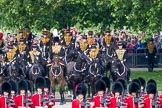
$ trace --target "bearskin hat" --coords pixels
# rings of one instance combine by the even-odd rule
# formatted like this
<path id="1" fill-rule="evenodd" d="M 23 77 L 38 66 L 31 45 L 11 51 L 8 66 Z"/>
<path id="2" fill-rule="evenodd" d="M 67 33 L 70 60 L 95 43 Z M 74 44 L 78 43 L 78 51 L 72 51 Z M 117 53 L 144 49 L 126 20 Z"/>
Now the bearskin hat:
<path id="1" fill-rule="evenodd" d="M 145 79 L 142 77 L 137 78 L 140 80 L 141 84 L 141 86 L 143 86 L 145 90 L 146 83 Z"/>
<path id="2" fill-rule="evenodd" d="M 17 88 L 18 90 L 16 82 L 12 80 L 7 81 L 10 83 L 11 87 L 11 91 L 15 91 L 17 94 Z"/>
<path id="3" fill-rule="evenodd" d="M 101 91 L 105 91 L 106 89 L 106 85 L 104 81 L 102 80 L 97 80 L 95 83 L 95 90 L 96 92 Z"/>
<path id="4" fill-rule="evenodd" d="M 32 83 L 28 80 L 26 80 L 28 88 L 28 89 L 32 94 L 33 90 L 33 86 Z"/>
<path id="5" fill-rule="evenodd" d="M 118 92 L 121 94 L 123 93 L 123 89 L 124 89 L 122 84 L 120 84 L 122 83 L 118 81 L 116 82 L 115 82 L 112 88 L 112 92 L 114 95 L 117 91 Z"/>
<path id="6" fill-rule="evenodd" d="M 156 94 L 157 90 L 155 84 L 151 83 L 148 84 L 146 89 L 148 94 Z"/>
<path id="7" fill-rule="evenodd" d="M 141 88 L 141 81 L 138 79 L 133 79 L 132 82 L 136 82 Z"/>
<path id="8" fill-rule="evenodd" d="M 51 86 L 51 82 L 49 78 L 45 78 L 45 84 L 44 88 L 48 88 L 50 91 Z"/>
<path id="9" fill-rule="evenodd" d="M 157 87 L 156 81 L 152 79 L 150 79 L 149 81 L 148 79 L 147 85 L 151 83 L 152 83 L 156 86 L 154 87 Z"/>
<path id="10" fill-rule="evenodd" d="M 20 90 L 25 90 L 27 93 L 28 87 L 28 85 L 26 81 L 24 80 L 20 80 L 18 83 L 18 90 L 20 94 Z"/>
<path id="11" fill-rule="evenodd" d="M 3 38 L 3 34 L 4 33 L 0 32 L 0 38 Z"/>
<path id="12" fill-rule="evenodd" d="M 85 97 L 87 93 L 87 89 L 85 85 L 83 83 L 79 83 L 81 84 L 78 84 L 78 86 L 76 90 L 76 95 L 77 95 L 81 94 Z"/>
<path id="13" fill-rule="evenodd" d="M 110 90 L 111 83 L 109 78 L 107 77 L 102 77 L 102 79 L 105 83 L 106 84 L 106 88 L 108 88 Z"/>
<path id="14" fill-rule="evenodd" d="M 54 37 L 54 41 L 53 39 L 54 43 L 56 42 L 59 42 L 59 37 Z"/>
<path id="15" fill-rule="evenodd" d="M 140 89 L 140 87 L 138 83 L 134 82 L 132 82 L 129 86 L 129 92 L 130 94 L 134 92 L 137 93 L 138 93 L 138 92 Z"/>
<path id="16" fill-rule="evenodd" d="M 126 90 L 127 90 L 127 81 L 121 78 L 116 81 L 122 82 L 120 83 L 123 85 L 123 89 Z"/>
<path id="17" fill-rule="evenodd" d="M 6 82 L 5 81 L 2 85 L 2 95 L 5 91 L 6 92 L 10 93 L 11 91 L 11 87 L 10 83 Z"/>
<path id="18" fill-rule="evenodd" d="M 42 77 L 37 77 L 35 83 L 35 85 L 36 89 L 41 88 L 39 89 L 44 89 L 45 83 L 45 79 Z"/>

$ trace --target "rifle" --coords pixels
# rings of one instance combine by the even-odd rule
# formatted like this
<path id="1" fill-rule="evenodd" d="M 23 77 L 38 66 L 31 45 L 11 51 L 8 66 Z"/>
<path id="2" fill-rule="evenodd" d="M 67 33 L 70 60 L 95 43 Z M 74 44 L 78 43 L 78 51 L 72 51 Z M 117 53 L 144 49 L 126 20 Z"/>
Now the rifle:
<path id="1" fill-rule="evenodd" d="M 45 107 L 48 102 L 44 91 L 43 96 L 42 100 L 41 98 L 41 103 L 43 103 L 43 107 Z"/>
<path id="2" fill-rule="evenodd" d="M 88 99 L 84 99 L 83 103 L 82 101 L 81 103 L 81 107 L 87 108 L 89 108 L 87 107 L 91 105 L 87 102 L 85 101 Z"/>
<path id="3" fill-rule="evenodd" d="M 106 106 L 110 104 L 111 103 L 106 100 L 107 96 L 105 93 L 103 98 L 101 98 L 100 103 L 101 104 L 105 106 L 103 107 L 108 107 Z"/>
<path id="4" fill-rule="evenodd" d="M 123 93 L 120 97 L 120 101 L 116 103 L 116 106 L 119 108 L 126 108 L 126 107 L 122 105 L 124 104 L 123 100 L 125 97 Z M 118 96 L 117 98 L 119 98 Z"/>
<path id="5" fill-rule="evenodd" d="M 28 107 L 33 104 L 31 100 L 29 98 L 28 93 L 26 93 L 26 98 L 23 103 L 26 104 L 26 108 L 30 108 Z"/>
<path id="6" fill-rule="evenodd" d="M 49 103 L 55 100 L 54 96 L 52 96 L 52 88 L 50 88 L 50 93 L 48 99 L 50 100 L 48 101 Z"/>
<path id="7" fill-rule="evenodd" d="M 158 108 L 159 108 L 160 104 L 156 101 L 158 101 L 158 91 L 157 91 L 154 97 L 154 99 L 151 104 L 153 107 Z"/>
<path id="8" fill-rule="evenodd" d="M 9 97 L 7 99 L 6 103 L 8 104 L 8 108 L 10 108 L 15 105 L 15 104 L 14 100 L 11 99 L 11 95 L 9 95 Z"/>
<path id="9" fill-rule="evenodd" d="M 144 103 L 142 99 L 141 98 L 142 94 L 140 92 L 140 90 L 139 90 L 136 97 L 134 97 L 134 103 L 138 104 L 139 105 L 143 104 Z"/>

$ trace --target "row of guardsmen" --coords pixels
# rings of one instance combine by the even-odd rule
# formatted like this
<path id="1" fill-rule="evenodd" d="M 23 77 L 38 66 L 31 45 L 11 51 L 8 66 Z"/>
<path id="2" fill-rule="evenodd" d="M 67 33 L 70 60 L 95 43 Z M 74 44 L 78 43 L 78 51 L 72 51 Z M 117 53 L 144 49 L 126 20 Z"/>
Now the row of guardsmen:
<path id="1" fill-rule="evenodd" d="M 122 79 L 118 79 L 117 81 L 113 83 L 112 87 L 112 91 L 110 91 L 110 88 L 111 84 L 109 78 L 105 77 L 103 77 L 95 82 L 95 89 L 96 93 L 93 97 L 91 103 L 90 101 L 86 99 L 86 94 L 87 90 L 86 86 L 82 83 L 78 84 L 78 86 L 76 89 L 77 98 L 72 101 L 72 108 L 162 108 L 162 95 L 158 95 L 157 86 L 156 81 L 152 79 L 146 82 L 144 79 L 145 78 L 140 77 L 136 79 L 133 79 L 131 83 L 128 86 L 128 92 L 127 89 L 127 85 L 126 81 Z"/>
<path id="2" fill-rule="evenodd" d="M 51 84 L 50 80 L 48 78 L 38 77 L 35 82 L 35 91 L 37 92 L 33 93 L 33 91 L 34 87 L 30 81 L 26 80 L 21 80 L 17 83 L 12 80 L 11 80 L 7 82 L 3 82 L 2 84 L 1 91 L 0 104 L 0 108 L 53 108 L 55 104 L 54 93 L 53 95 L 52 90 L 50 86 Z"/>

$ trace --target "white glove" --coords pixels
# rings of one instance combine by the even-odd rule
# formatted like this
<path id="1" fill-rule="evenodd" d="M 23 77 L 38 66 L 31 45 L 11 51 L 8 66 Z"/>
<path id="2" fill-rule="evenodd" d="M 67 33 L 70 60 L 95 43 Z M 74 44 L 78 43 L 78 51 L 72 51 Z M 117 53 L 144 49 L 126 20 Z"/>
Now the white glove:
<path id="1" fill-rule="evenodd" d="M 123 60 L 120 62 L 123 63 Z"/>
<path id="2" fill-rule="evenodd" d="M 29 64 L 29 67 L 33 66 L 31 65 L 33 64 Z"/>
<path id="3" fill-rule="evenodd" d="M 13 66 L 15 63 L 16 62 L 12 62 Z"/>
<path id="4" fill-rule="evenodd" d="M 11 64 L 7 62 L 6 64 L 8 65 Z"/>
<path id="5" fill-rule="evenodd" d="M 145 57 L 148 58 L 148 56 Z"/>
<path id="6" fill-rule="evenodd" d="M 157 58 L 157 56 L 154 57 Z"/>

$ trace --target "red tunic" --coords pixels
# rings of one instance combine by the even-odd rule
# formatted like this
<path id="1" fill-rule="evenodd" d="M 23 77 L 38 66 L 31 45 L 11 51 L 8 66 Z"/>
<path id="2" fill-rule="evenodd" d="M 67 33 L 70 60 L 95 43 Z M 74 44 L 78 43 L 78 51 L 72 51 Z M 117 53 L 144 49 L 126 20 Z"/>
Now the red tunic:
<path id="1" fill-rule="evenodd" d="M 15 100 L 16 100 L 16 104 L 14 108 L 22 107 L 26 107 L 26 104 L 24 104 L 25 99 L 26 101 L 26 96 L 18 95 Z M 30 98 L 29 97 L 29 99 L 30 99 Z M 29 105 L 29 107 L 30 107 L 30 106 Z"/>
<path id="2" fill-rule="evenodd" d="M 72 108 L 83 108 L 85 107 L 81 107 L 81 102 L 83 102 L 77 99 L 76 99 L 72 101 Z M 90 108 L 90 106 L 86 107 L 89 108 Z"/>
<path id="3" fill-rule="evenodd" d="M 145 98 L 144 101 L 144 107 L 142 108 L 153 108 L 155 107 L 151 107 L 151 103 L 152 105 L 151 100 L 150 98 Z"/>
<path id="4" fill-rule="evenodd" d="M 94 101 L 94 106 L 91 108 L 104 107 L 104 105 L 100 104 L 101 99 L 105 97 L 101 96 L 103 97 L 99 96 L 94 96 L 92 100 L 93 103 Z"/>
<path id="5" fill-rule="evenodd" d="M 117 98 L 116 97 L 112 97 L 111 99 L 110 97 L 110 106 L 109 104 L 108 108 L 116 108 L 117 106 L 116 107 L 117 103 Z M 125 99 L 123 100 L 124 104 L 123 105 L 127 106 L 125 105 L 127 100 L 127 99 Z M 118 103 L 120 100 L 119 98 Z"/>
<path id="6" fill-rule="evenodd" d="M 0 108 L 8 108 L 8 106 L 6 102 L 7 100 L 8 99 L 4 97 L 0 97 Z"/>
<path id="7" fill-rule="evenodd" d="M 41 98 L 42 100 L 43 96 L 42 94 L 34 94 L 32 97 L 32 101 L 33 103 L 31 107 L 32 108 L 39 107 L 43 107 L 43 103 L 41 103 Z"/>
<path id="8" fill-rule="evenodd" d="M 138 108 L 138 104 L 135 104 L 134 101 L 133 96 L 132 98 L 131 96 L 127 98 L 127 103 L 126 101 L 127 105 L 127 108 Z"/>
<path id="9" fill-rule="evenodd" d="M 160 108 L 162 108 L 162 95 L 159 96 L 160 100 L 159 98 L 160 102 Z"/>
<path id="10" fill-rule="evenodd" d="M 1 98 L 0 96 L 0 108 L 9 108 L 9 106 L 7 104 L 7 98 L 6 98 L 2 96 Z M 12 104 L 15 104 L 15 100 L 11 99 L 13 102 Z M 15 106 L 16 105 L 12 106 L 14 105 L 10 106 L 14 108 Z"/>
<path id="11" fill-rule="evenodd" d="M 49 105 L 49 103 L 45 104 L 49 107 L 47 108 L 53 108 L 51 107 L 55 105 L 55 100 L 50 101 L 54 104 L 53 105 Z M 46 92 L 45 95 L 48 100 L 50 95 L 50 94 L 48 93 L 50 92 Z M 51 95 L 53 98 L 54 96 Z"/>

